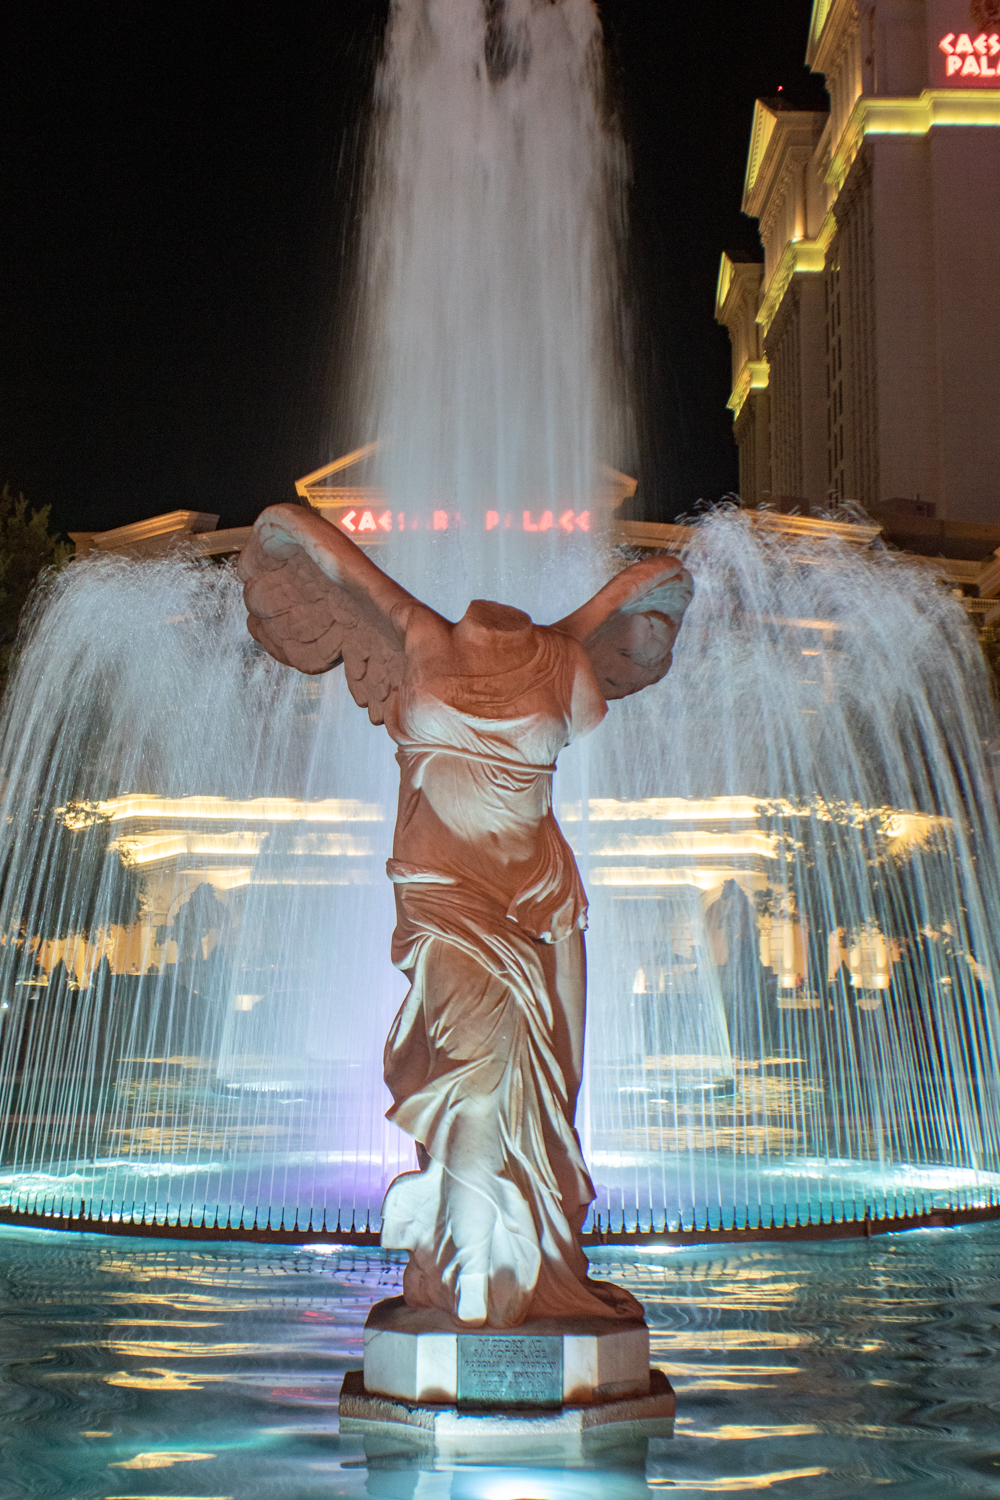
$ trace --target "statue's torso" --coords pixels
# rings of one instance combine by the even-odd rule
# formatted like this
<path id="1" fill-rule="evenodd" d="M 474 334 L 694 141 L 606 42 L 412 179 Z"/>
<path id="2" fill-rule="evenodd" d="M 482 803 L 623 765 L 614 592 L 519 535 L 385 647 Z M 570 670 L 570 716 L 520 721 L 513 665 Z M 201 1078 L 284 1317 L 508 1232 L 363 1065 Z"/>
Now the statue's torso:
<path id="1" fill-rule="evenodd" d="M 399 884 L 421 883 L 420 875 L 485 892 L 534 936 L 557 938 L 581 923 L 586 907 L 573 856 L 553 816 L 551 796 L 552 772 L 557 754 L 572 738 L 593 728 L 603 715 L 604 704 L 583 653 L 574 641 L 554 630 L 534 626 L 530 640 L 505 653 L 502 638 L 483 651 L 476 672 L 454 670 L 457 664 L 436 653 L 407 650 L 407 670 L 386 726 L 397 745 L 401 774 L 400 797 L 390 873 Z"/>

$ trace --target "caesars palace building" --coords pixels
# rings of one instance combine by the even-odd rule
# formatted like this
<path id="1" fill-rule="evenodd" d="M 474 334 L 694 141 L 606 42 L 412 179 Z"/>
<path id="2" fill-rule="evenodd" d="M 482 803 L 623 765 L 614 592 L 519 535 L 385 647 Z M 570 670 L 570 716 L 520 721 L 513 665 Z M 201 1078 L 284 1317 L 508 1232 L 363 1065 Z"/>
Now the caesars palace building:
<path id="1" fill-rule="evenodd" d="M 831 103 L 829 112 L 796 110 L 779 97 L 756 102 L 742 202 L 743 212 L 759 222 L 763 261 L 746 263 L 722 255 L 715 316 L 730 332 L 734 413 L 743 503 L 809 512 L 841 500 L 859 501 L 900 543 L 917 552 L 980 560 L 1000 538 L 1000 0 L 814 0 L 806 59 L 809 69 L 824 76 Z"/>

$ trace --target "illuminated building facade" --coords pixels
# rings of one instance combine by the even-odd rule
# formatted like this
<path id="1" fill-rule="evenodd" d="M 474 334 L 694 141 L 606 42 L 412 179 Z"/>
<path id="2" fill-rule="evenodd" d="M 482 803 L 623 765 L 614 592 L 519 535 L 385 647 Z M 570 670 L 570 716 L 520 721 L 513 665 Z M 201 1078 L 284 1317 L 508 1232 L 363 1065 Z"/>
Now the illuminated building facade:
<path id="1" fill-rule="evenodd" d="M 763 261 L 743 264 L 721 257 L 715 316 L 729 331 L 732 346 L 734 431 L 739 450 L 743 502 L 818 507 L 849 498 L 886 517 L 894 534 L 914 549 L 973 559 L 996 547 L 1000 512 L 994 437 L 1000 425 L 1000 302 L 997 295 L 996 257 L 1000 234 L 1000 2 L 994 0 L 855 0 L 814 0 L 807 65 L 825 78 L 831 101 L 829 113 L 791 109 L 782 98 L 756 101 L 742 209 L 759 222 Z"/>

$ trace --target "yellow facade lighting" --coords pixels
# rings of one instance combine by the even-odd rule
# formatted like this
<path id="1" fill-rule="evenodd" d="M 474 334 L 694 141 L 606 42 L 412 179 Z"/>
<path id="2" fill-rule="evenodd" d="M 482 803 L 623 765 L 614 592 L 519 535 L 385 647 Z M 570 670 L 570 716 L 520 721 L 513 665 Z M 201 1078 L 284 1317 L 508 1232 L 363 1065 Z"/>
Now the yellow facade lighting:
<path id="1" fill-rule="evenodd" d="M 866 137 L 900 135 L 926 136 L 932 128 L 954 126 L 1000 126 L 1000 89 L 925 89 L 919 96 L 886 98 L 861 95 L 856 101 L 830 159 L 825 178 L 837 198 Z M 793 238 L 787 242 L 764 293 L 756 319 L 766 337 L 795 276 L 825 271 L 827 253 L 837 231 L 832 203 L 816 238 Z M 759 174 L 777 118 L 763 101 L 757 101 L 753 124 L 744 195 L 744 210 Z M 751 373 L 745 366 L 735 383 L 728 405 L 737 415 L 754 387 L 750 382 Z M 813 16 L 813 34 L 817 40 L 832 6 L 817 0 Z M 732 268 L 722 264 L 716 304 L 726 275 L 731 279 Z"/>
<path id="2" fill-rule="evenodd" d="M 313 504 L 336 503 L 327 497 L 340 492 L 331 488 L 323 482 L 374 455 L 378 448 L 378 441 L 373 441 L 340 457 L 296 481 L 295 486 L 298 495 Z"/>
<path id="3" fill-rule="evenodd" d="M 644 857 L 683 856 L 705 858 L 741 856 L 750 859 L 778 859 L 778 838 L 776 834 L 757 831 L 733 832 L 709 832 L 700 830 L 656 835 L 614 835 L 600 847 L 591 849 L 592 858 L 625 855 Z"/>
<path id="4" fill-rule="evenodd" d="M 833 6 L 834 0 L 814 0 L 810 26 L 807 50 L 807 59 L 811 60 L 814 56 L 825 25 Z"/>
<path id="5" fill-rule="evenodd" d="M 721 256 L 717 284 L 715 310 L 715 319 L 720 323 L 724 321 L 721 315 L 734 280 L 736 272 L 734 263 L 727 253 L 723 252 Z"/>
<path id="6" fill-rule="evenodd" d="M 787 243 L 767 288 L 756 319 L 766 337 L 783 298 L 795 275 L 823 273 L 825 266 L 827 252 L 838 228 L 832 210 L 827 213 L 818 235 L 814 239 L 805 238 L 792 240 Z"/>
<path id="7" fill-rule="evenodd" d="M 752 192 L 776 124 L 776 113 L 762 100 L 758 99 L 755 104 L 751 130 L 751 137 L 744 183 L 744 205 Z"/>
<path id="8" fill-rule="evenodd" d="M 123 835 L 115 844 L 133 865 L 140 866 L 173 861 L 190 856 L 208 856 L 230 860 L 258 856 L 267 831 L 244 830 L 208 833 L 183 830 L 156 830 L 147 832 Z M 368 840 L 341 834 L 328 834 L 323 836 L 292 840 L 291 847 L 284 852 L 289 855 L 313 858 L 342 857 L 371 857 L 374 853 Z"/>
<path id="9" fill-rule="evenodd" d="M 760 798 L 735 795 L 701 800 L 690 800 L 683 798 L 648 798 L 633 800 L 589 799 L 587 819 L 593 822 L 653 820 L 692 822 L 757 821 Z M 577 822 L 582 820 L 581 803 L 562 803 L 559 814 L 561 822 Z M 788 812 L 794 811 L 789 803 Z"/>
<path id="10" fill-rule="evenodd" d="M 197 796 L 171 799 L 154 795 L 128 794 L 96 803 L 76 804 L 66 812 L 65 822 L 68 827 L 83 827 L 93 815 L 106 818 L 112 823 L 130 820 L 173 820 L 196 821 L 225 820 L 244 822 L 381 822 L 386 818 L 381 804 L 366 803 L 353 799 L 320 799 L 309 801 L 291 798 L 266 798 L 238 800 L 209 796 Z"/>
<path id="11" fill-rule="evenodd" d="M 763 875 L 748 872 L 745 868 L 693 866 L 659 867 L 602 867 L 591 868 L 589 880 L 594 887 L 617 888 L 623 890 L 664 890 L 689 887 L 705 892 L 721 887 L 727 880 L 732 879 L 755 886 L 766 887 L 767 881 Z"/>
<path id="12" fill-rule="evenodd" d="M 919 97 L 885 98 L 862 96 L 857 101 L 831 160 L 825 179 L 839 193 L 864 140 L 869 135 L 925 135 L 935 126 L 1000 126 L 1000 89 L 927 89 Z"/>
<path id="13" fill-rule="evenodd" d="M 760 391 L 768 388 L 770 371 L 769 362 L 765 359 L 749 360 L 744 363 L 734 384 L 733 391 L 726 405 L 733 411 L 734 418 L 738 416 L 742 408 L 752 391 Z"/>

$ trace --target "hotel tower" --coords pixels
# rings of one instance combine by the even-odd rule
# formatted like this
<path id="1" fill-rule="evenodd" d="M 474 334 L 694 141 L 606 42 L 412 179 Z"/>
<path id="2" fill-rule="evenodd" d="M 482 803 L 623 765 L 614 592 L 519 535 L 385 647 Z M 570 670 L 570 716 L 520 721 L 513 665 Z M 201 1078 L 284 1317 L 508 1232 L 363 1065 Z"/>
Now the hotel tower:
<path id="1" fill-rule="evenodd" d="M 747 264 L 722 256 L 715 313 L 731 335 L 733 382 L 731 398 L 744 504 L 808 511 L 844 500 L 858 500 L 906 545 L 954 556 L 979 555 L 1000 524 L 1000 0 L 814 0 L 806 60 L 826 80 L 830 112 L 798 110 L 782 97 L 756 101 L 741 208 L 759 223 L 763 259 Z"/>

